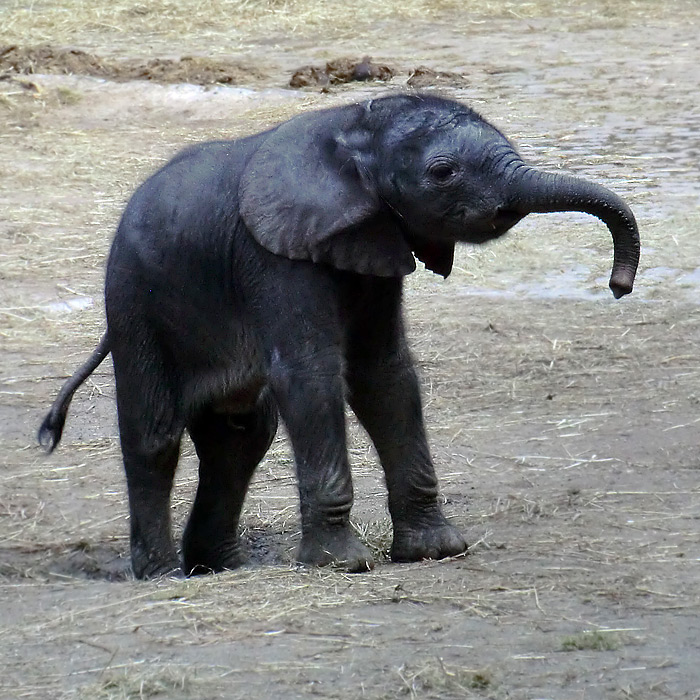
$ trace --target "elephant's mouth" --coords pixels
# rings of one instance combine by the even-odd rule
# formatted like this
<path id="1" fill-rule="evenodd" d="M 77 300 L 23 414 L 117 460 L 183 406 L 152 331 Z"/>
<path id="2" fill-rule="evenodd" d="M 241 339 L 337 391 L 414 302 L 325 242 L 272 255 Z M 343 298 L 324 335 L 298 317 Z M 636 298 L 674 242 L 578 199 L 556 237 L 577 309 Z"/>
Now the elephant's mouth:
<path id="1" fill-rule="evenodd" d="M 497 235 L 501 235 L 506 232 L 521 220 L 526 215 L 511 209 L 499 209 L 491 220 L 490 224 L 493 230 L 498 232 Z"/>
<path id="2" fill-rule="evenodd" d="M 466 227 L 466 233 L 461 238 L 462 241 L 472 243 L 483 243 L 487 241 L 501 237 L 503 235 L 520 221 L 526 214 L 510 209 L 498 209 L 492 216 L 483 219 Z"/>

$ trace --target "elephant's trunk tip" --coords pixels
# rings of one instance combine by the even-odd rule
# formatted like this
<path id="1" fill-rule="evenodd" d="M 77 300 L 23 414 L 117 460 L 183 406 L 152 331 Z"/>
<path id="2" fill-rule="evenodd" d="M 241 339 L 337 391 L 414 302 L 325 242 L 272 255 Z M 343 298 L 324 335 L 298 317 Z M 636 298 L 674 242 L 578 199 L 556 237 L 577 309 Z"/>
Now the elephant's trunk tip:
<path id="1" fill-rule="evenodd" d="M 616 300 L 619 299 L 623 296 L 632 292 L 635 273 L 626 269 L 621 270 L 615 270 L 611 276 L 609 286 Z"/>

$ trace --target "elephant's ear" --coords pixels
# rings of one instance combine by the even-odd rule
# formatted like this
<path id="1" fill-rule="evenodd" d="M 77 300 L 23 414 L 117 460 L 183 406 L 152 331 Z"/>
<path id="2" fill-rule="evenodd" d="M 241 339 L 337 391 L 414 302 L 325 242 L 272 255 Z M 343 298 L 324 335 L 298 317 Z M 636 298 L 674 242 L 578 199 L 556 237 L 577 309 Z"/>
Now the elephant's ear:
<path id="1" fill-rule="evenodd" d="M 327 263 L 339 269 L 381 276 L 400 276 L 408 274 L 416 268 L 410 248 L 397 224 L 382 211 L 380 201 L 369 175 L 374 157 L 371 148 L 371 135 L 362 125 L 364 108 L 361 104 L 303 114 L 284 123 L 272 131 L 251 158 L 243 173 L 239 188 L 240 213 L 245 224 L 259 244 L 274 253 L 288 258 Z"/>
<path id="2" fill-rule="evenodd" d="M 441 241 L 433 241 L 415 238 L 411 242 L 411 246 L 416 257 L 424 263 L 426 268 L 447 278 L 451 272 L 453 266 L 455 245 L 451 242 Z"/>

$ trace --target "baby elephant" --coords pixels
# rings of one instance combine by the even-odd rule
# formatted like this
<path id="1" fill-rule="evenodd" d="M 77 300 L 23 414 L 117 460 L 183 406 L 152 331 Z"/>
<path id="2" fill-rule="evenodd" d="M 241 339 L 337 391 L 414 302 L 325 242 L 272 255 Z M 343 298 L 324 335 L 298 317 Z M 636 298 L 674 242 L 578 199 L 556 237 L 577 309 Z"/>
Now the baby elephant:
<path id="1" fill-rule="evenodd" d="M 88 361 L 66 382 L 39 430 L 39 442 L 50 452 L 59 442 L 72 394 L 111 351 L 114 364 L 120 435 L 129 496 L 132 564 L 135 577 L 146 578 L 179 571 L 189 574 L 233 568 L 242 561 L 237 532 L 242 505 L 252 473 L 270 446 L 280 415 L 286 425 L 296 460 L 301 509 L 300 562 L 319 565 L 334 563 L 352 572 L 372 568 L 372 556 L 349 527 L 353 490 L 346 446 L 345 405 L 347 401 L 375 444 L 385 474 L 393 529 L 392 560 L 407 561 L 453 556 L 465 551 L 465 540 L 440 511 L 436 476 L 426 440 L 418 384 L 405 336 L 401 306 L 403 277 L 415 271 L 415 257 L 444 278 L 451 273 L 455 243 L 481 243 L 501 236 L 530 212 L 578 211 L 590 213 L 606 223 L 614 240 L 614 262 L 610 286 L 616 298 L 631 292 L 639 255 L 639 240 L 634 215 L 621 199 L 603 187 L 561 174 L 547 174 L 525 164 L 505 137 L 471 109 L 455 101 L 419 94 L 401 94 L 300 115 L 263 133 L 232 141 L 208 142 L 183 151 L 139 187 L 124 211 L 107 262 L 105 298 L 108 330 Z M 188 430 L 200 459 L 198 491 L 184 534 L 181 561 L 171 536 L 170 495 L 183 431 Z"/>

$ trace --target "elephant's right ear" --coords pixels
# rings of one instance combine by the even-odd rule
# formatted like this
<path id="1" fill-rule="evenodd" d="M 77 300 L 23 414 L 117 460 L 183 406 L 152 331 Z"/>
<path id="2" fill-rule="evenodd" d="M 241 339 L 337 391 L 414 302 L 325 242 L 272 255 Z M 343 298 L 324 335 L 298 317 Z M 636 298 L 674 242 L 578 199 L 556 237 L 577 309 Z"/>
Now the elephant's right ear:
<path id="1" fill-rule="evenodd" d="M 245 224 L 257 241 L 269 251 L 288 258 L 327 263 L 339 269 L 381 276 L 399 276 L 408 274 L 415 269 L 415 261 L 410 248 L 398 226 L 384 214 L 370 174 L 374 159 L 371 147 L 371 134 L 363 125 L 365 105 L 355 105 L 308 113 L 296 117 L 272 130 L 247 164 L 239 185 L 240 213 Z"/>

